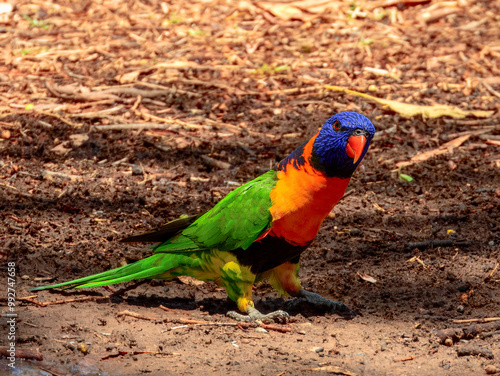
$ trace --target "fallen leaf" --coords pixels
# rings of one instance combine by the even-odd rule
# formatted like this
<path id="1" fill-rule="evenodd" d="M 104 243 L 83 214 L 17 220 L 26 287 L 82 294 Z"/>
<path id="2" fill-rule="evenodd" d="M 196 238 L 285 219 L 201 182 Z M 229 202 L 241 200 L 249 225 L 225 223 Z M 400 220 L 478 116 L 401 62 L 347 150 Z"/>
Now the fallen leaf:
<path id="1" fill-rule="evenodd" d="M 264 2 L 258 2 L 257 5 L 263 9 L 271 13 L 275 16 L 281 19 L 286 21 L 291 19 L 304 20 L 307 16 L 299 9 L 289 4 L 270 3 Z"/>
<path id="2" fill-rule="evenodd" d="M 365 281 L 372 283 L 376 283 L 377 281 L 376 279 L 370 276 L 365 273 L 361 274 L 358 272 L 357 271 L 357 275 L 362 279 Z"/>
<path id="3" fill-rule="evenodd" d="M 330 0 L 300 0 L 302 1 L 297 1 L 285 3 L 265 2 L 258 2 L 257 5 L 261 8 L 271 13 L 275 16 L 283 20 L 295 19 L 305 21 L 309 21 L 315 18 L 317 14 L 322 14 L 327 11 L 334 11 L 339 9 L 339 5 L 331 2 Z"/>
<path id="4" fill-rule="evenodd" d="M 418 154 L 412 157 L 410 161 L 400 162 L 396 164 L 399 168 L 424 161 L 428 159 L 439 155 L 453 152 L 453 149 L 457 147 L 462 145 L 465 141 L 469 139 L 471 135 L 467 134 L 456 138 L 446 143 L 435 149 Z"/>
<path id="5" fill-rule="evenodd" d="M 348 94 L 359 96 L 376 102 L 383 105 L 387 106 L 392 110 L 398 113 L 403 117 L 410 118 L 421 114 L 424 119 L 431 118 L 436 118 L 444 116 L 447 116 L 455 118 L 463 118 L 470 115 L 477 117 L 486 118 L 491 116 L 494 111 L 484 111 L 480 110 L 470 111 L 463 110 L 455 106 L 441 105 L 436 105 L 430 106 L 409 104 L 407 103 L 384 99 L 379 98 L 363 93 L 347 89 L 339 86 L 325 85 L 323 88 L 336 91 L 342 91 Z"/>
<path id="6" fill-rule="evenodd" d="M 72 146 L 76 148 L 80 147 L 89 140 L 89 138 L 88 134 L 74 134 L 69 136 Z"/>
<path id="7" fill-rule="evenodd" d="M 136 81 L 141 71 L 137 70 L 137 71 L 130 72 L 120 75 L 116 76 L 115 79 L 122 84 L 124 84 L 131 83 Z"/>
<path id="8" fill-rule="evenodd" d="M 49 150 L 52 152 L 59 155 L 65 155 L 71 151 L 72 149 L 66 147 L 68 143 L 69 142 L 64 142 L 56 146 Z"/>

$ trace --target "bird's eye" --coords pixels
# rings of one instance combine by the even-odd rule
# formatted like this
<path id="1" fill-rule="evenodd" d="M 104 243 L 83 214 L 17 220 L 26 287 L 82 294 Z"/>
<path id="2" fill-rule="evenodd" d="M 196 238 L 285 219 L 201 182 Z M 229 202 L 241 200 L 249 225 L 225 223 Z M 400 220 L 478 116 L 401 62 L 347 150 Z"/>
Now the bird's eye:
<path id="1" fill-rule="evenodd" d="M 336 120 L 332 125 L 332 129 L 336 131 L 339 131 L 341 128 L 341 122 L 338 120 Z"/>

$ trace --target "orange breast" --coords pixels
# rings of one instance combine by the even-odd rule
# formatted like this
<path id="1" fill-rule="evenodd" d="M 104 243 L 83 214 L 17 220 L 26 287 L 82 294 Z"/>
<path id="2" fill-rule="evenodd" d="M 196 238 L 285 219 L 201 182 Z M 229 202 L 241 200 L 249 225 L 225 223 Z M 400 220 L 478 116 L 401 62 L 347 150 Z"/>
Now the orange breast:
<path id="1" fill-rule="evenodd" d="M 273 219 L 271 230 L 272 235 L 283 238 L 290 242 L 300 245 L 311 241 L 317 234 L 322 223 L 326 216 L 344 194 L 350 179 L 328 178 L 322 173 L 312 168 L 306 158 L 306 163 L 297 170 L 291 166 L 284 171 L 278 172 L 278 181 L 276 187 L 269 193 L 273 205 L 270 209 Z"/>

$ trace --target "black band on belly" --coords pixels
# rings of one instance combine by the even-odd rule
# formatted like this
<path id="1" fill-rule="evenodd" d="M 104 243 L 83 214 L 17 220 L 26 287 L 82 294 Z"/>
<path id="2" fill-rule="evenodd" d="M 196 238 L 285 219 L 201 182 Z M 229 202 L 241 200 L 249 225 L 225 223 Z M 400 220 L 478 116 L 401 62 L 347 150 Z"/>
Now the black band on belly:
<path id="1" fill-rule="evenodd" d="M 250 247 L 245 250 L 240 248 L 232 251 L 229 251 L 237 257 L 239 264 L 246 266 L 250 266 L 252 273 L 258 274 L 274 268 L 284 263 L 293 259 L 294 262 L 298 262 L 298 256 L 309 246 L 312 241 L 304 245 L 295 245 L 291 244 L 282 238 L 271 236 L 267 236 L 259 241 L 253 243 Z"/>

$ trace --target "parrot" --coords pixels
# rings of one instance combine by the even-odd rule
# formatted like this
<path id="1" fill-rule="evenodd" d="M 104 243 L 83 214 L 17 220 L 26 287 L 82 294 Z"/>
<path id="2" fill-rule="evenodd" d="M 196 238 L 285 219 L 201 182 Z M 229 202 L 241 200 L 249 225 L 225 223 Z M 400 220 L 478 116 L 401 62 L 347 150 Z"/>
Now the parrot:
<path id="1" fill-rule="evenodd" d="M 146 233 L 124 238 L 122 242 L 154 242 L 152 255 L 143 259 L 108 271 L 62 283 L 32 288 L 32 291 L 57 288 L 81 288 L 110 285 L 140 279 L 171 279 L 181 276 L 189 276 L 202 281 L 213 281 L 225 289 L 228 296 L 236 305 L 240 313 L 231 311 L 226 314 L 235 320 L 249 322 L 289 318 L 288 312 L 280 310 L 265 314 L 256 309 L 252 297 L 252 290 L 255 283 L 266 280 L 283 296 L 302 298 L 315 306 L 326 307 L 330 312 L 343 314 L 352 313 L 344 303 L 333 301 L 303 288 L 299 279 L 300 256 L 314 240 L 324 220 L 344 194 L 351 177 L 365 155 L 376 131 L 370 119 L 358 113 L 349 111 L 338 113 L 329 118 L 310 139 L 299 146 L 267 172 L 230 192 L 211 209 L 201 214 L 181 217 Z"/>

